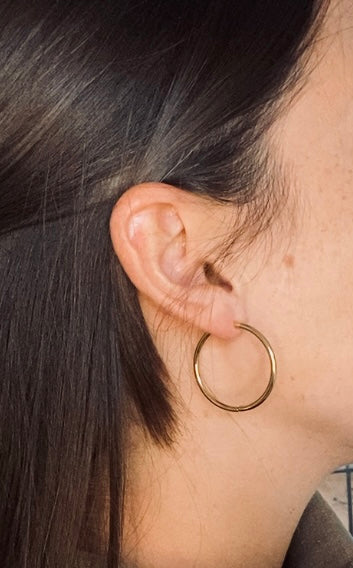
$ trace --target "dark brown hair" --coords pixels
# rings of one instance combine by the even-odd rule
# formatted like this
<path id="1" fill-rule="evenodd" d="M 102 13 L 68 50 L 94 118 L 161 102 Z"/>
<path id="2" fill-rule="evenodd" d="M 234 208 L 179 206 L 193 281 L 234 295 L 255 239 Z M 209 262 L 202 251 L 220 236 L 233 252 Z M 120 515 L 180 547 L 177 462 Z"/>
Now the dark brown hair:
<path id="1" fill-rule="evenodd" d="M 109 218 L 113 205 L 127 188 L 142 181 L 162 181 L 216 200 L 242 206 L 252 204 L 250 222 L 262 225 L 275 212 L 276 182 L 269 174 L 276 171 L 264 142 L 266 131 L 278 114 L 278 102 L 298 84 L 323 11 L 322 1 L 222 0 L 164 1 L 98 0 L 36 1 L 4 0 L 0 7 L 0 475 L 0 564 L 2 568 L 61 568 L 74 566 L 83 536 L 87 538 L 95 511 L 92 483 L 102 470 L 107 473 L 110 529 L 104 566 L 119 567 L 124 488 L 125 440 L 130 421 L 134 416 L 157 443 L 170 443 L 175 421 L 168 389 L 168 377 L 144 322 L 135 289 L 115 257 L 109 234 Z"/>

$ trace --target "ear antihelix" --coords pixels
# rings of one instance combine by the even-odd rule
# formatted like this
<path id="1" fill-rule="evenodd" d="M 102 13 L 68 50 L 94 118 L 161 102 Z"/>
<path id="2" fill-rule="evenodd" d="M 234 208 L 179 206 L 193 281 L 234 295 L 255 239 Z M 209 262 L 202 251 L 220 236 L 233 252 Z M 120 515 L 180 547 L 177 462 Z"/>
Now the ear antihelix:
<path id="1" fill-rule="evenodd" d="M 161 229 L 171 237 L 175 237 L 184 230 L 184 227 L 182 221 L 177 212 L 175 208 L 171 206 L 164 206 L 161 210 L 158 217 L 158 221 Z"/>
<path id="2" fill-rule="evenodd" d="M 170 242 L 163 252 L 160 259 L 160 265 L 163 272 L 168 278 L 170 282 L 184 286 L 190 283 L 190 266 L 187 266 L 185 251 L 186 251 L 185 232 L 183 231 Z"/>

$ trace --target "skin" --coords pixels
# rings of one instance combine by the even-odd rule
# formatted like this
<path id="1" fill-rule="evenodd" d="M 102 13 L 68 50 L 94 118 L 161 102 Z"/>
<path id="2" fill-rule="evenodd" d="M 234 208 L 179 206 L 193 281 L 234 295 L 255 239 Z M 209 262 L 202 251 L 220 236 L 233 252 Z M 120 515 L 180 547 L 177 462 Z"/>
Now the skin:
<path id="1" fill-rule="evenodd" d="M 165 184 L 147 183 L 130 188 L 113 208 L 110 226 L 113 246 L 128 275 L 137 287 L 143 312 L 158 349 L 169 370 L 179 421 L 179 432 L 174 446 L 168 450 L 155 447 L 138 432 L 131 432 L 127 490 L 124 551 L 126 558 L 142 568 L 280 567 L 299 518 L 320 481 L 336 467 L 353 460 L 353 302 L 352 298 L 353 280 L 353 2 L 333 2 L 312 56 L 315 66 L 299 96 L 276 121 L 268 136 L 274 155 L 290 173 L 288 180 L 291 202 L 295 204 L 295 223 L 289 222 L 293 209 L 288 207 L 281 218 L 247 250 L 234 243 L 233 253 L 219 269 L 219 279 L 207 278 L 202 268 L 205 260 L 217 267 L 216 243 L 221 245 L 237 214 L 233 206 L 220 206 Z M 265 388 L 270 367 L 262 346 L 255 338 L 234 328 L 233 321 L 243 321 L 259 329 L 271 343 L 277 357 L 279 377 L 268 401 L 252 411 L 235 414 L 226 412 L 210 404 L 200 392 L 193 377 L 192 358 L 198 340 L 206 330 L 212 335 L 202 350 L 202 375 L 220 398 L 231 405 L 252 402 Z"/>

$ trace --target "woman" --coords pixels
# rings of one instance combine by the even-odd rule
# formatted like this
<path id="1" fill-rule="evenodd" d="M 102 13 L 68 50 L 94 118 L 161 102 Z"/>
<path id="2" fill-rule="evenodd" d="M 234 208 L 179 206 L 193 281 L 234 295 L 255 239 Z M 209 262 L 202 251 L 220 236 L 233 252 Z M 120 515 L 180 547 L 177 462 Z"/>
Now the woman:
<path id="1" fill-rule="evenodd" d="M 102 566 L 148 568 L 281 567 L 300 518 L 324 475 L 353 458 L 352 307 L 353 169 L 353 11 L 351 1 L 173 1 L 133 3 L 129 0 L 33 2 L 12 0 L 0 6 L 0 139 L 1 347 L 0 428 L 1 436 L 0 555 L 2 568 L 72 567 L 90 555 Z M 319 555 L 323 540 L 313 539 L 313 548 Z"/>

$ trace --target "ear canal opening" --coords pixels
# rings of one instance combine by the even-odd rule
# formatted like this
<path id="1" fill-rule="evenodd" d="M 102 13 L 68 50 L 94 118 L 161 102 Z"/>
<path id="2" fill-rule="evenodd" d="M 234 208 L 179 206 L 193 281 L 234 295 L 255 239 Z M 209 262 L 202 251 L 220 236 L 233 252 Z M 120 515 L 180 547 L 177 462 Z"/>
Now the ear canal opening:
<path id="1" fill-rule="evenodd" d="M 230 292 L 233 292 L 233 287 L 230 282 L 226 280 L 215 270 L 213 265 L 206 261 L 203 265 L 203 270 L 206 278 L 211 285 L 219 286 Z"/>

